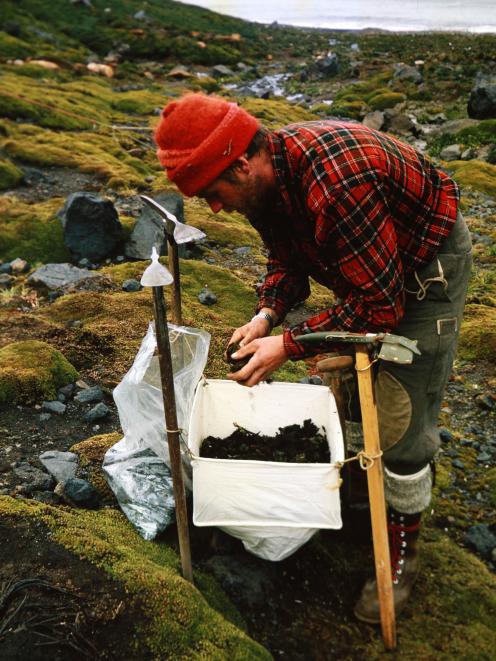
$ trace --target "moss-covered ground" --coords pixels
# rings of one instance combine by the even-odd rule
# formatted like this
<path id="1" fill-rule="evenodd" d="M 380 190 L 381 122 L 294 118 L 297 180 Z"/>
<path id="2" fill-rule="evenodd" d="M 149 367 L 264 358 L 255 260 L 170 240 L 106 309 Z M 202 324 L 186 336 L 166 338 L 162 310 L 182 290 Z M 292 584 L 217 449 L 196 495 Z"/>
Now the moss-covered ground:
<path id="1" fill-rule="evenodd" d="M 189 89 L 231 94 L 209 71 L 210 65 L 244 63 L 258 66 L 258 73 L 238 73 L 229 82 L 246 82 L 266 72 L 289 71 L 288 92 L 306 94 L 312 101 L 293 104 L 278 98 L 237 97 L 237 101 L 269 127 L 335 115 L 361 120 L 368 111 L 401 108 L 427 124 L 438 112 L 453 120 L 466 119 L 466 100 L 476 72 L 494 68 L 494 35 L 318 32 L 260 26 L 167 0 L 134 1 L 93 0 L 91 9 L 84 3 L 3 0 L 0 22 L 0 191 L 0 259 L 6 262 L 22 256 L 33 268 L 40 264 L 70 261 L 56 214 L 66 198 L 55 190 L 34 193 L 24 180 L 34 170 L 41 178 L 54 168 L 62 180 L 65 172 L 84 174 L 93 189 L 121 204 L 141 191 L 153 194 L 168 189 L 151 144 L 158 108 Z M 385 656 L 378 631 L 351 620 L 352 604 L 370 563 L 363 566 L 367 551 L 335 533 L 322 533 L 293 557 L 274 567 L 276 589 L 266 616 L 247 611 L 246 623 L 210 575 L 201 571 L 202 542 L 194 539 L 195 588 L 182 579 L 174 528 L 156 542 L 144 542 L 116 509 L 100 468 L 103 453 L 122 435 L 119 429 L 66 443 L 80 458 L 79 474 L 97 486 L 106 506 L 92 513 L 0 496 L 0 515 L 3 521 L 47 526 L 55 541 L 124 585 L 138 613 L 135 635 L 150 659 L 266 659 L 282 645 L 287 658 L 343 659 L 493 659 L 496 646 L 495 574 L 461 546 L 467 527 L 480 520 L 496 523 L 495 466 L 483 471 L 477 457 L 475 434 L 462 431 L 465 422 L 453 415 L 455 446 L 467 470 L 453 469 L 449 453 L 440 454 L 435 501 L 422 538 L 423 569 L 413 602 L 399 622 L 399 654 Z M 56 397 L 57 388 L 80 375 L 111 390 L 129 369 L 154 312 L 149 290 L 129 293 L 119 290 L 126 279 L 140 278 L 147 263 L 138 261 L 100 265 L 99 272 L 112 280 L 116 291 L 75 291 L 50 302 L 27 284 L 27 273 L 16 277 L 12 287 L 0 291 L 0 407 L 23 407 Z M 240 215 L 214 214 L 200 200 L 186 199 L 185 220 L 207 233 L 207 243 L 180 264 L 184 324 L 208 330 L 212 339 L 205 375 L 222 379 L 227 372 L 222 356 L 231 331 L 251 316 L 256 300 L 255 288 L 266 259 L 258 234 Z M 488 375 L 496 361 L 496 211 L 496 167 L 493 160 L 472 160 L 441 163 L 462 186 L 461 207 L 476 240 L 474 267 L 460 341 L 462 373 Z M 488 151 L 496 143 L 495 118 L 447 131 L 428 141 L 429 154 L 436 159 L 447 144 Z M 328 52 L 330 38 L 340 59 L 340 71 L 334 78 L 322 78 L 308 65 L 316 55 Z M 112 79 L 88 72 L 87 58 L 102 60 L 123 42 L 129 49 L 114 58 Z M 422 59 L 422 85 L 394 78 L 394 63 L 412 64 Z M 328 290 L 313 283 L 311 297 L 296 315 L 327 307 L 332 300 Z M 309 372 L 306 363 L 291 363 L 274 374 L 277 380 L 297 380 Z M 166 75 L 177 64 L 189 65 L 194 73 L 182 81 Z M 218 297 L 215 306 L 201 306 L 197 295 L 206 285 Z M 472 400 L 478 384 L 461 380 L 467 402 Z M 51 60 L 58 68 L 47 69 L 32 60 Z M 129 234 L 135 218 L 120 214 Z M 250 250 L 243 259 L 235 250 L 242 247 Z M 147 19 L 134 17 L 143 8 Z M 481 388 L 491 380 L 483 376 Z"/>

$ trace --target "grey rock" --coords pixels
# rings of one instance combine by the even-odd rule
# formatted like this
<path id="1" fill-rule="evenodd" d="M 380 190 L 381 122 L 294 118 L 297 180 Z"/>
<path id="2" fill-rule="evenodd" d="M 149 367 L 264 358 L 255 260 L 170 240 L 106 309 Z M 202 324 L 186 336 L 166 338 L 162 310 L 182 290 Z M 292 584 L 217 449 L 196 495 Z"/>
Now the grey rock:
<path id="1" fill-rule="evenodd" d="M 133 17 L 137 20 L 141 21 L 145 21 L 145 22 L 149 20 L 149 18 L 145 11 L 146 10 L 140 10 L 136 12 Z"/>
<path id="2" fill-rule="evenodd" d="M 479 394 L 475 399 L 476 403 L 481 409 L 490 411 L 496 409 L 496 401 L 491 395 L 483 394 Z"/>
<path id="3" fill-rule="evenodd" d="M 60 499 L 58 495 L 52 491 L 46 490 L 44 491 L 33 491 L 32 496 L 33 500 L 54 506 L 59 505 Z"/>
<path id="4" fill-rule="evenodd" d="M 58 264 L 47 264 L 39 268 L 30 275 L 28 279 L 28 283 L 34 286 L 39 286 L 51 290 L 58 290 L 88 278 L 93 278 L 96 274 L 86 269 L 81 269 L 69 263 L 62 263 Z"/>
<path id="5" fill-rule="evenodd" d="M 226 592 L 243 605 L 250 608 L 265 608 L 268 593 L 273 589 L 273 570 L 268 563 L 258 563 L 244 556 L 224 555 L 215 555 L 206 562 L 206 566 L 210 570 Z"/>
<path id="6" fill-rule="evenodd" d="M 462 470 L 466 469 L 465 468 L 465 464 L 462 461 L 458 459 L 454 459 L 452 462 L 452 466 L 455 468 Z"/>
<path id="7" fill-rule="evenodd" d="M 97 386 L 93 386 L 80 391 L 75 395 L 74 400 L 80 403 L 85 403 L 100 402 L 104 399 L 104 394 L 102 390 Z"/>
<path id="8" fill-rule="evenodd" d="M 421 73 L 416 67 L 404 64 L 405 63 L 398 63 L 394 65 L 394 73 L 393 75 L 395 79 L 402 81 L 406 80 L 418 84 L 422 82 L 423 78 Z"/>
<path id="9" fill-rule="evenodd" d="M 10 262 L 10 265 L 13 273 L 17 274 L 21 274 L 25 273 L 29 271 L 30 267 L 29 263 L 25 260 L 20 258 L 17 258 Z"/>
<path id="10" fill-rule="evenodd" d="M 480 453 L 479 453 L 476 458 L 478 463 L 486 463 L 492 460 L 492 456 L 489 452 L 484 451 Z"/>
<path id="11" fill-rule="evenodd" d="M 39 418 L 41 422 L 45 422 L 51 419 L 51 413 L 46 412 L 40 414 Z"/>
<path id="12" fill-rule="evenodd" d="M 401 135 L 410 135 L 408 134 L 418 135 L 419 131 L 418 126 L 414 120 L 406 114 L 389 109 L 383 114 L 385 115 L 386 127 L 389 132 Z"/>
<path id="13" fill-rule="evenodd" d="M 470 93 L 467 106 L 467 112 L 470 118 L 481 119 L 485 119 L 496 118 L 496 76 L 484 76 L 480 75 L 476 81 Z"/>
<path id="14" fill-rule="evenodd" d="M 251 252 L 251 247 L 249 246 L 244 246 L 240 247 L 234 248 L 233 252 L 238 255 L 242 256 L 247 255 Z"/>
<path id="15" fill-rule="evenodd" d="M 462 151 L 461 156 L 461 160 L 469 160 L 473 159 L 477 157 L 477 153 L 475 149 L 474 149 L 470 147 Z"/>
<path id="16" fill-rule="evenodd" d="M 167 74 L 167 76 L 178 79 L 195 78 L 194 74 L 185 66 L 181 65 L 175 65 Z"/>
<path id="17" fill-rule="evenodd" d="M 70 452 L 54 451 L 46 451 L 39 457 L 40 461 L 50 474 L 55 478 L 57 482 L 64 482 L 71 478 L 75 477 L 76 471 L 78 464 L 78 456 L 74 453 Z"/>
<path id="18" fill-rule="evenodd" d="M 26 493 L 31 493 L 34 491 L 44 491 L 52 488 L 54 483 L 52 476 L 26 462 L 24 462 L 13 469 L 14 475 L 23 482 L 23 491 Z"/>
<path id="19" fill-rule="evenodd" d="M 102 402 L 100 402 L 91 409 L 83 416 L 83 420 L 88 422 L 92 422 L 101 419 L 105 417 L 110 413 L 110 409 Z"/>
<path id="20" fill-rule="evenodd" d="M 4 274 L 0 274 L 0 290 L 5 290 L 10 289 L 15 281 L 15 279 L 10 275 L 6 273 L 2 273 Z"/>
<path id="21" fill-rule="evenodd" d="M 377 110 L 366 114 L 362 122 L 366 127 L 371 128 L 377 130 L 381 130 L 385 123 L 385 117 L 384 112 Z"/>
<path id="22" fill-rule="evenodd" d="M 55 401 L 44 401 L 42 404 L 42 410 L 50 413 L 54 413 L 58 415 L 63 415 L 66 410 L 66 405 L 56 399 Z"/>
<path id="23" fill-rule="evenodd" d="M 57 214 L 61 222 L 64 233 L 64 242 L 76 261 L 85 257 L 90 260 L 95 261 L 102 260 L 114 252 L 122 238 L 122 226 L 118 218 L 117 212 L 112 202 L 104 199 L 94 194 L 85 192 L 76 192 L 67 199 L 64 206 Z"/>
<path id="24" fill-rule="evenodd" d="M 164 222 L 159 214 L 143 202 L 142 211 L 133 229 L 129 238 L 124 247 L 124 253 L 127 258 L 143 260 L 151 258 L 152 248 L 155 247 L 160 255 L 167 255 L 167 248 L 166 227 Z M 163 193 L 152 196 L 154 199 L 176 217 L 180 222 L 184 222 L 184 203 L 182 197 L 175 193 Z M 178 254 L 182 257 L 185 249 L 184 244 L 178 247 Z"/>
<path id="25" fill-rule="evenodd" d="M 218 300 L 216 295 L 207 288 L 201 290 L 198 296 L 198 299 L 202 304 L 207 306 L 215 304 Z"/>
<path id="26" fill-rule="evenodd" d="M 75 388 L 75 384 L 73 383 L 69 383 L 59 388 L 58 393 L 64 395 L 67 399 L 71 397 L 73 393 Z"/>
<path id="27" fill-rule="evenodd" d="M 141 284 L 135 279 L 128 279 L 124 281 L 122 285 L 122 289 L 127 292 L 136 292 L 141 290 L 142 288 Z"/>
<path id="28" fill-rule="evenodd" d="M 472 548 L 482 557 L 490 560 L 492 552 L 496 547 L 496 541 L 495 526 L 486 524 L 478 524 L 469 528 L 465 536 L 464 540 L 467 545 Z"/>
<path id="29" fill-rule="evenodd" d="M 322 385 L 323 381 L 320 377 L 316 375 L 311 375 L 313 376 L 308 376 L 304 377 L 299 380 L 299 383 L 305 384 L 318 385 Z"/>
<path id="30" fill-rule="evenodd" d="M 226 66 L 221 64 L 222 65 L 217 65 L 213 67 L 212 68 L 212 74 L 214 78 L 218 78 L 234 76 L 236 74 L 233 70 Z"/>
<path id="31" fill-rule="evenodd" d="M 12 268 L 11 267 L 10 262 L 8 262 L 0 264 L 0 274 L 9 274 L 12 272 Z"/>
<path id="32" fill-rule="evenodd" d="M 453 144 L 446 147 L 440 152 L 440 156 L 442 160 L 449 161 L 460 160 L 462 153 L 462 148 L 460 144 Z"/>
<path id="33" fill-rule="evenodd" d="M 85 480 L 78 478 L 71 478 L 62 484 L 62 488 L 59 484 L 57 490 L 67 503 L 75 507 L 90 509 L 94 509 L 98 507 L 100 498 L 98 493 L 95 488 L 95 487 Z"/>

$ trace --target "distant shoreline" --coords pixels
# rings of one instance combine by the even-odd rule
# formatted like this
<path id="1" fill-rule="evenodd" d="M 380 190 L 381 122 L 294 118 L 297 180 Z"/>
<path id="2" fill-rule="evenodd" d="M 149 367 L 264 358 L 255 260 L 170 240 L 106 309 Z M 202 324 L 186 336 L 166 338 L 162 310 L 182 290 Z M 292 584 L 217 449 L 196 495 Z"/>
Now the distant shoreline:
<path id="1" fill-rule="evenodd" d="M 492 31 L 473 31 L 468 29 L 464 30 L 442 30 L 436 29 L 414 30 L 397 30 L 376 27 L 354 28 L 337 28 L 321 27 L 303 26 L 299 25 L 282 23 L 275 21 L 268 23 L 264 23 L 257 21 L 246 21 L 253 24 L 271 28 L 291 29 L 324 33 L 346 33 L 369 34 L 377 34 L 414 35 L 434 34 L 447 35 L 452 34 L 470 36 L 494 35 L 496 38 L 496 28 Z"/>

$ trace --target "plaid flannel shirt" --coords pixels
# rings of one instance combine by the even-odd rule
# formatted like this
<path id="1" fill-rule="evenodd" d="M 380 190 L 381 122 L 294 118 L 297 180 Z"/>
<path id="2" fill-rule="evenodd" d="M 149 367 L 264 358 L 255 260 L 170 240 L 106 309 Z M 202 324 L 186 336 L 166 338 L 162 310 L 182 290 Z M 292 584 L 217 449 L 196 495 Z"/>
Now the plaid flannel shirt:
<path id="1" fill-rule="evenodd" d="M 334 121 L 320 121 L 286 127 L 270 134 L 269 141 L 280 197 L 279 203 L 270 217 L 254 223 L 268 250 L 267 274 L 259 292 L 258 310 L 264 307 L 273 308 L 280 322 L 294 305 L 306 299 L 310 293 L 309 277 L 331 289 L 339 299 L 335 304 L 298 325 L 284 331 L 284 345 L 289 357 L 295 359 L 309 355 L 309 350 L 294 340 L 297 335 L 317 331 L 340 330 L 359 332 L 393 331 L 403 316 L 405 295 L 403 285 L 405 275 L 426 265 L 435 257 L 444 238 L 448 236 L 456 219 L 459 194 L 456 184 L 409 145 L 357 123 Z"/>

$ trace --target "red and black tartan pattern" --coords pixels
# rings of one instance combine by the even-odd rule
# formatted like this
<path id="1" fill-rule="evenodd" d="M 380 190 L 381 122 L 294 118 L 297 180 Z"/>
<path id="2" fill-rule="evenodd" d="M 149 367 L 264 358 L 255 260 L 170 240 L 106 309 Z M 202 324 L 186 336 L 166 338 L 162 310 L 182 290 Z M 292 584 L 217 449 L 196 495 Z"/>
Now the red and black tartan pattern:
<path id="1" fill-rule="evenodd" d="M 322 121 L 289 126 L 270 134 L 272 159 L 282 200 L 277 212 L 254 225 L 261 234 L 269 253 L 266 278 L 259 291 L 258 309 L 269 306 L 282 319 L 295 304 L 309 297 L 309 276 L 333 290 L 338 298 L 337 303 L 284 333 L 285 348 L 290 358 L 301 358 L 309 352 L 293 339 L 298 335 L 316 331 L 343 330 L 358 332 L 391 331 L 397 326 L 404 312 L 404 275 L 425 266 L 435 257 L 444 238 L 448 236 L 456 219 L 459 194 L 456 184 L 420 153 L 390 136 L 351 122 Z"/>

